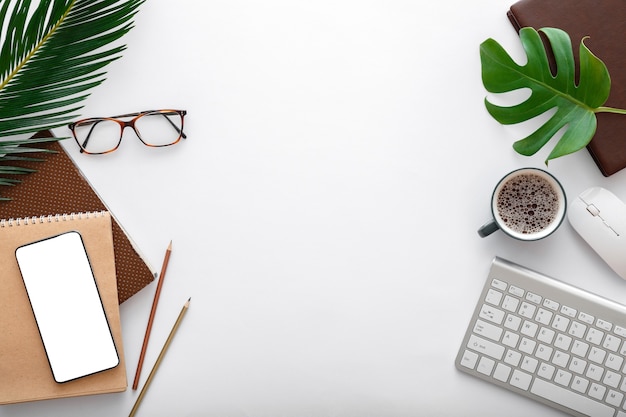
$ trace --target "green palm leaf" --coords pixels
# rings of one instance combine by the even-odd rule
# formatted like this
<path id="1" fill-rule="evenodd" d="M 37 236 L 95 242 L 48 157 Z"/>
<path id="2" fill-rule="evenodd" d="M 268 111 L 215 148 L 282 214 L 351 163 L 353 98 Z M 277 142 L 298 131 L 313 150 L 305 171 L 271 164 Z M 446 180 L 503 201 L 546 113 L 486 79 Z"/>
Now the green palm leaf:
<path id="1" fill-rule="evenodd" d="M 556 107 L 556 111 L 552 117 L 528 137 L 515 142 L 514 148 L 518 153 L 529 156 L 534 154 L 541 148 L 560 130 L 565 127 L 564 133 L 549 155 L 546 161 L 566 155 L 584 148 L 591 140 L 596 131 L 597 121 L 595 113 L 603 111 L 624 114 L 624 110 L 601 107 L 608 99 L 611 83 L 609 73 L 604 63 L 592 53 L 581 40 L 579 51 L 580 67 L 578 83 L 575 79 L 575 64 L 571 41 L 567 33 L 559 29 L 551 28 L 541 29 L 549 41 L 556 63 L 556 75 L 552 74 L 549 65 L 547 52 L 537 31 L 531 28 L 523 28 L 520 32 L 520 39 L 528 59 L 526 65 L 518 65 L 495 40 L 489 39 L 482 43 L 480 49 L 483 85 L 491 93 L 501 93 L 526 88 L 531 89 L 531 95 L 527 100 L 517 105 L 508 107 L 497 106 L 485 98 L 485 104 L 489 113 L 502 124 L 514 124 L 528 120 Z"/>
<path id="2" fill-rule="evenodd" d="M 105 78 L 104 66 L 120 57 L 126 47 L 116 42 L 132 28 L 134 15 L 144 0 L 43 0 L 33 2 L 29 0 L 4 0 L 0 6 L 0 88 L 0 137 L 23 135 L 61 126 L 76 118 L 81 103 L 88 95 L 88 90 L 101 84 Z M 0 161 L 32 159 L 24 155 L 40 150 L 20 146 L 52 139 L 0 140 Z M 9 168 L 13 174 L 29 172 L 3 164 L 0 174 L 0 185 L 14 184 L 17 180 L 2 178 Z"/>

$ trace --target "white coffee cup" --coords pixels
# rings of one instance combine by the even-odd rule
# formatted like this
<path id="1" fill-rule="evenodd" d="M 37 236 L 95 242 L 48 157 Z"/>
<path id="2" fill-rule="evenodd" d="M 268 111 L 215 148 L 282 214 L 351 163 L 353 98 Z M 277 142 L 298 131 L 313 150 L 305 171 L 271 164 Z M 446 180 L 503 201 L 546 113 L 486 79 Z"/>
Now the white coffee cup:
<path id="1" fill-rule="evenodd" d="M 481 237 L 485 237 L 500 229 L 508 235 L 519 240 L 532 241 L 545 238 L 557 230 L 565 217 L 566 209 L 566 195 L 560 182 L 552 175 L 546 171 L 536 168 L 522 168 L 511 172 L 500 180 L 493 191 L 491 202 L 492 219 L 479 228 L 478 233 Z"/>

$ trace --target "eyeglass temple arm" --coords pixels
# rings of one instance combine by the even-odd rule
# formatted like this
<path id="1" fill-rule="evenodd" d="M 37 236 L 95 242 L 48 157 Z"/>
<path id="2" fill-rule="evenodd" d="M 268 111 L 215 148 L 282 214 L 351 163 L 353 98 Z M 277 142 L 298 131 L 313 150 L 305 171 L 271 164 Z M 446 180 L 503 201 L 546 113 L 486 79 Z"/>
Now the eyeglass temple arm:
<path id="1" fill-rule="evenodd" d="M 161 115 L 165 118 L 176 131 L 180 134 L 182 138 L 186 139 L 186 134 L 173 122 L 167 117 L 167 114 L 158 110 L 147 110 L 145 111 L 132 113 L 114 116 L 112 118 L 130 117 L 137 116 L 138 116 L 145 113 L 153 113 Z M 179 114 L 176 112 L 168 112 L 171 114 Z"/>
<path id="2" fill-rule="evenodd" d="M 85 138 L 85 139 L 81 145 L 80 153 L 81 151 L 81 153 L 85 152 L 85 149 L 89 141 L 91 135 L 93 131 L 97 124 L 101 122 L 101 120 L 97 120 L 92 122 L 92 125 L 90 129 Z"/>
<path id="3" fill-rule="evenodd" d="M 186 134 L 173 122 L 169 119 L 165 113 L 158 113 L 160 114 L 165 118 L 176 131 L 180 134 L 182 138 L 186 139 Z"/>

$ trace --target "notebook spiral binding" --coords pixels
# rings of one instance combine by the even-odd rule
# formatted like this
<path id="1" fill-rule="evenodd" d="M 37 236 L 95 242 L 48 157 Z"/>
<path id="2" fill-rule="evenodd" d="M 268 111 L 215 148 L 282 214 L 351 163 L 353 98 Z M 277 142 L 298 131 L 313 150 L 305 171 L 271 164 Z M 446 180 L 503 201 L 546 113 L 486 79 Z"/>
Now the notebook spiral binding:
<path id="1" fill-rule="evenodd" d="M 67 221 L 79 220 L 94 217 L 102 216 L 106 213 L 105 209 L 101 211 L 83 212 L 64 214 L 45 215 L 20 218 L 0 219 L 0 228 L 10 227 L 25 226 L 37 223 L 49 223 Z"/>

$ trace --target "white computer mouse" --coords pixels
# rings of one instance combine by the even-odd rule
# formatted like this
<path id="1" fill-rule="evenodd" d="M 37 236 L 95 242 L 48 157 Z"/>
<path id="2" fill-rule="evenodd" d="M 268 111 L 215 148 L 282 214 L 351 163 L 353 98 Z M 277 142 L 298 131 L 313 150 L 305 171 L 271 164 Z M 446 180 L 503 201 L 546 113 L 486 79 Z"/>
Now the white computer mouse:
<path id="1" fill-rule="evenodd" d="M 573 199 L 568 209 L 568 220 L 572 226 L 581 236 L 620 277 L 626 280 L 626 204 L 611 192 L 601 187 L 592 187 L 582 192 L 577 198 Z"/>

